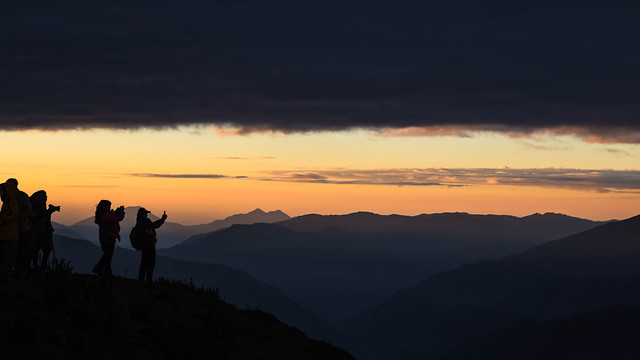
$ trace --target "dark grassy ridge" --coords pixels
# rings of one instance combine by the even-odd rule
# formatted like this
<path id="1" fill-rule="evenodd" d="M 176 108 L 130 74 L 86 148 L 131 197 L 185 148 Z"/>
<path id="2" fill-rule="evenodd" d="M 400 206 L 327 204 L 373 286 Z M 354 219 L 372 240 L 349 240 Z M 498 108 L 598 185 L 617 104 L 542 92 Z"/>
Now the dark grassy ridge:
<path id="1" fill-rule="evenodd" d="M 274 316 L 258 310 L 240 310 L 220 300 L 217 291 L 198 289 L 191 284 L 162 280 L 152 284 L 117 277 L 107 278 L 72 273 L 68 266 L 58 264 L 53 271 L 38 272 L 22 275 L 0 274 L 0 346 L 3 359 L 47 358 L 52 359 L 174 359 L 178 358 L 197 359 L 353 359 L 349 354 L 324 342 L 309 339 L 301 332 L 278 321 Z"/>

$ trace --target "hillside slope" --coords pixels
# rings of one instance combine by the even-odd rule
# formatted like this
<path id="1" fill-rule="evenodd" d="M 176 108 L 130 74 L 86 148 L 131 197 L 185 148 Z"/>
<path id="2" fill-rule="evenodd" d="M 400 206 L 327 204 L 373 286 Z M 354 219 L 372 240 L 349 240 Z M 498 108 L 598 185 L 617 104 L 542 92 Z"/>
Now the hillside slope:
<path id="1" fill-rule="evenodd" d="M 306 338 L 303 333 L 280 322 L 273 316 L 257 310 L 239 310 L 219 299 L 217 292 L 198 290 L 182 283 L 160 281 L 152 285 L 118 277 L 107 278 L 69 273 L 70 269 L 57 265 L 56 270 L 44 273 L 36 272 L 21 276 L 0 274 L 0 344 L 3 359 L 47 358 L 52 359 L 179 359 L 353 359 L 349 354 L 326 343 Z"/>
<path id="2" fill-rule="evenodd" d="M 191 280 L 199 286 L 218 288 L 223 299 L 241 308 L 256 308 L 273 314 L 282 321 L 303 331 L 306 335 L 316 339 L 339 342 L 337 333 L 333 327 L 311 312 L 285 296 L 282 292 L 270 285 L 259 280 L 245 272 L 220 264 L 206 264 L 158 256 L 156 261 L 155 278 L 162 277 L 179 280 Z M 101 250 L 96 246 L 86 241 L 55 235 L 54 242 L 57 256 L 70 260 L 74 270 L 83 273 L 89 273 L 101 255 Z M 140 262 L 140 252 L 116 247 L 112 267 L 116 275 L 136 278 Z"/>

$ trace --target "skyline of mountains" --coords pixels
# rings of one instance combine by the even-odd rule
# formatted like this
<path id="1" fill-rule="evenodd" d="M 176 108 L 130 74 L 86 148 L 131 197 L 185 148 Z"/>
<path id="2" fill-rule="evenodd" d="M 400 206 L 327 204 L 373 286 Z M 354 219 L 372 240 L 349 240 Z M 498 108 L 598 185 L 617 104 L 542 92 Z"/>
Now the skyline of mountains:
<path id="1" fill-rule="evenodd" d="M 512 215 L 478 214 L 463 212 L 425 213 L 413 216 L 392 214 L 388 215 L 382 215 L 365 211 L 343 214 L 324 215 L 313 213 L 291 217 L 280 210 L 276 210 L 265 212 L 260 207 L 246 213 L 231 214 L 223 219 L 216 219 L 204 224 L 186 225 L 176 222 L 166 221 L 162 228 L 162 238 L 159 238 L 158 248 L 171 247 L 186 241 L 190 242 L 199 239 L 199 235 L 204 235 L 236 224 L 275 223 L 293 219 L 288 225 L 291 229 L 304 230 L 305 225 L 309 231 L 314 229 L 314 219 L 337 219 L 348 215 L 352 216 L 356 214 L 371 214 L 393 219 L 441 216 L 456 214 L 474 216 L 480 216 L 501 217 L 518 219 L 529 219 L 534 223 L 536 218 L 548 218 L 552 216 L 559 218 L 569 218 L 597 223 L 604 223 L 617 220 L 596 221 L 588 219 L 575 217 L 559 213 L 548 212 L 544 213 L 535 213 L 520 217 Z M 92 216 L 78 221 L 70 225 L 52 221 L 55 230 L 61 235 L 87 240 L 97 244 L 97 229 Z M 128 231 L 135 223 L 135 215 L 141 206 L 130 206 L 125 208 L 125 217 L 121 223 L 121 235 Z M 347 225 L 370 230 L 375 229 L 376 225 L 359 224 L 356 222 L 352 224 L 340 224 L 339 219 L 334 226 Z M 152 212 L 148 217 L 153 221 L 160 218 Z M 548 236 L 554 236 L 555 232 L 551 230 Z M 315 223 L 315 227 L 322 223 Z M 552 224 L 538 224 L 542 225 L 554 225 Z"/>
<path id="2" fill-rule="evenodd" d="M 194 225 L 184 225 L 176 222 L 166 221 L 159 232 L 157 248 L 161 248 L 173 246 L 181 242 L 194 235 L 212 232 L 236 224 L 250 224 L 262 222 L 268 223 L 281 221 L 291 219 L 288 215 L 279 210 L 265 212 L 258 208 L 247 213 L 235 214 L 227 217 L 221 220 L 215 220 L 209 223 Z M 59 234 L 87 240 L 98 245 L 97 234 L 97 228 L 93 217 L 89 217 L 70 225 L 65 225 L 53 222 L 54 228 Z M 129 232 L 135 224 L 136 215 L 140 206 L 130 206 L 125 209 L 125 217 L 120 224 L 123 247 L 131 249 L 128 239 Z M 157 215 L 150 213 L 149 218 L 153 221 L 160 219 Z"/>

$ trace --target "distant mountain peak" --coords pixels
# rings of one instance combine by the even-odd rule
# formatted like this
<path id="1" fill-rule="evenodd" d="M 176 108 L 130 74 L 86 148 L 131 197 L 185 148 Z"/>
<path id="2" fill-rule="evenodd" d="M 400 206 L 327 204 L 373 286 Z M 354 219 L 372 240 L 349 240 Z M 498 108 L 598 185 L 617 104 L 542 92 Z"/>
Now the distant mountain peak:
<path id="1" fill-rule="evenodd" d="M 272 222 L 271 220 L 267 220 L 267 218 L 272 218 L 277 217 L 276 221 L 286 220 L 290 218 L 287 214 L 279 210 L 272 211 L 266 212 L 259 208 L 256 208 L 255 210 L 245 213 L 235 214 L 227 217 L 222 221 L 232 221 L 236 219 L 249 218 L 254 219 L 249 222 Z M 215 221 L 220 221 L 219 219 Z"/>

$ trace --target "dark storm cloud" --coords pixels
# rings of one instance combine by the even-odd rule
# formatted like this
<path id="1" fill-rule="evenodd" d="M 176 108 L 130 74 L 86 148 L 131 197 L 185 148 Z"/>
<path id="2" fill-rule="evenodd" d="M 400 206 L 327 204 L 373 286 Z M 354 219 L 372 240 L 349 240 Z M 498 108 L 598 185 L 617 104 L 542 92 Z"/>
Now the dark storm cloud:
<path id="1" fill-rule="evenodd" d="M 242 1 L 186 2 L 78 2 L 74 4 L 51 2 L 16 2 L 4 5 L 0 17 L 0 129 L 28 129 L 172 127 L 198 123 L 235 126 L 246 132 L 268 130 L 285 131 L 341 130 L 356 127 L 381 129 L 422 128 L 424 136 L 446 127 L 527 134 L 543 128 L 554 133 L 576 134 L 588 141 L 640 143 L 640 51 L 637 1 L 544 1 L 528 2 L 463 0 L 455 2 L 434 1 L 384 2 L 264 2 Z"/>

